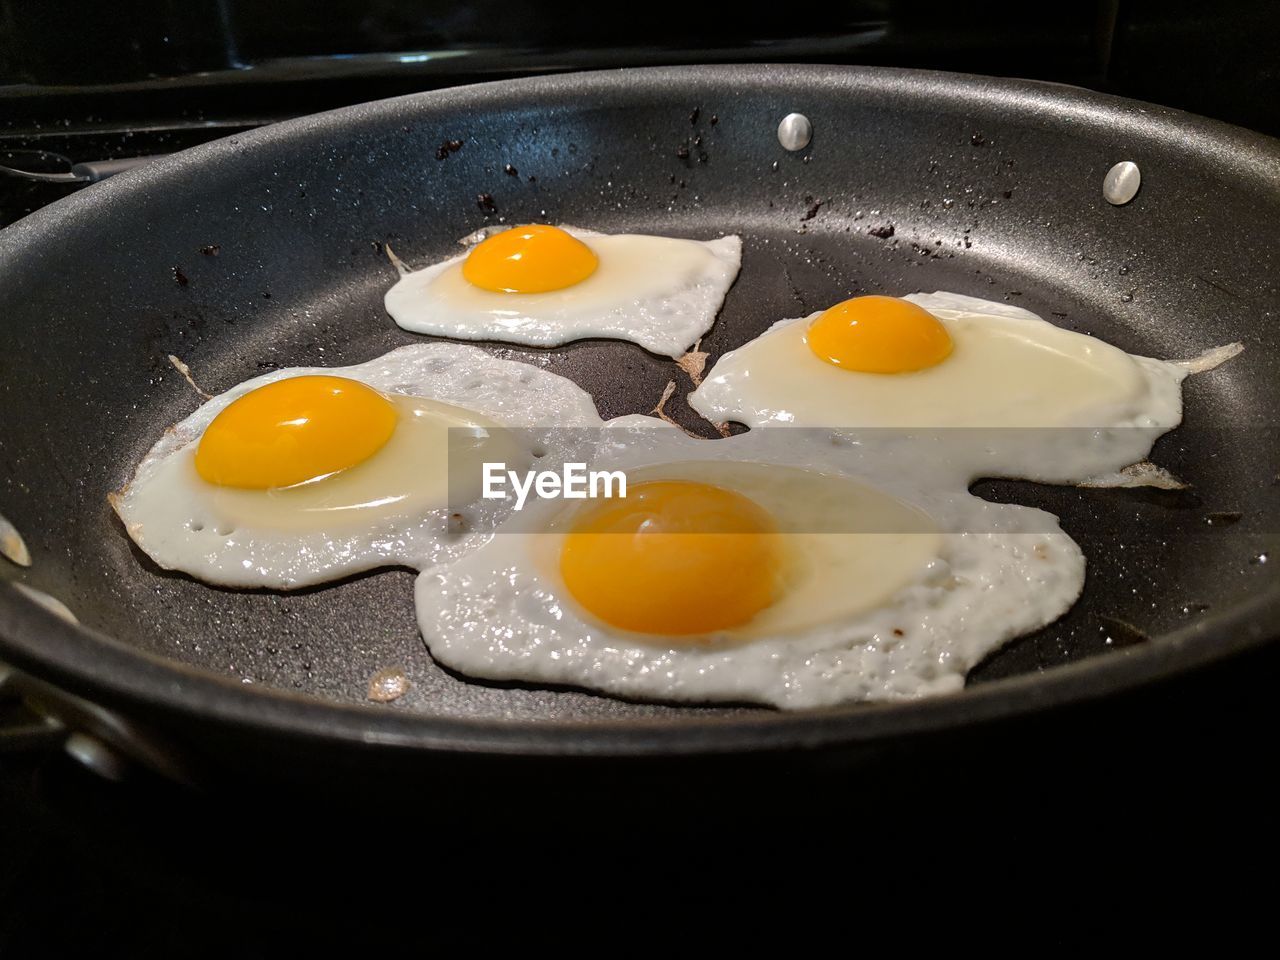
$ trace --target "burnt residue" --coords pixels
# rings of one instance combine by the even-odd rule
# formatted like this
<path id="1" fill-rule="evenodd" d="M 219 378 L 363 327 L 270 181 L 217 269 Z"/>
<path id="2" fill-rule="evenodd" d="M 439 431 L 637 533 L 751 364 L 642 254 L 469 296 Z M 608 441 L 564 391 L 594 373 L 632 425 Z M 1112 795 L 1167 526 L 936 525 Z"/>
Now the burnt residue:
<path id="1" fill-rule="evenodd" d="M 976 132 L 971 135 L 970 140 L 971 145 L 975 147 L 983 147 L 988 145 L 988 142 L 982 133 Z"/>
<path id="2" fill-rule="evenodd" d="M 1106 645 L 1114 647 L 1126 647 L 1149 642 L 1151 638 L 1146 632 L 1129 622 L 1115 617 L 1101 616 L 1102 625 L 1099 629 L 1104 635 Z"/>
<path id="3" fill-rule="evenodd" d="M 505 174 L 509 176 L 515 177 L 519 176 L 517 168 L 513 165 L 509 163 L 505 164 L 503 169 Z"/>
<path id="4" fill-rule="evenodd" d="M 1119 487 L 1109 493 L 1112 497 L 1134 503 L 1147 504 L 1165 509 L 1191 512 L 1203 510 L 1204 502 L 1199 493 L 1189 487 L 1170 489 L 1153 486 Z"/>
<path id="5" fill-rule="evenodd" d="M 180 267 L 175 265 L 171 268 L 174 281 L 181 287 L 185 287 L 189 285 L 190 281 Z"/>
<path id="6" fill-rule="evenodd" d="M 1219 282 L 1203 275 L 1197 274 L 1196 279 L 1234 299 L 1243 299 L 1240 294 Z"/>
<path id="7" fill-rule="evenodd" d="M 881 239 L 889 239 L 893 237 L 895 233 L 895 226 L 890 222 L 885 224 L 868 228 L 867 233 L 872 236 Z"/>
<path id="8" fill-rule="evenodd" d="M 463 140 L 445 140 L 438 148 L 435 155 L 437 160 L 445 160 L 450 154 L 455 153 L 463 147 L 464 143 Z"/>
<path id="9" fill-rule="evenodd" d="M 214 244 L 199 247 L 199 253 L 206 256 L 218 256 L 220 252 L 220 245 Z"/>
<path id="10" fill-rule="evenodd" d="M 812 220 L 818 213 L 825 201 L 821 199 L 817 199 L 808 195 L 805 199 L 810 205 L 804 214 L 800 218 L 802 222 Z"/>
<path id="11" fill-rule="evenodd" d="M 944 252 L 941 248 L 942 244 L 942 240 L 935 240 L 932 246 L 915 242 L 910 243 L 912 251 L 925 258 L 936 259 L 941 258 Z"/>
<path id="12" fill-rule="evenodd" d="M 1205 525 L 1215 528 L 1221 528 L 1231 526 L 1239 522 L 1243 517 L 1243 513 L 1235 511 L 1220 511 L 1216 512 L 1211 512 L 1205 515 Z"/>
<path id="13" fill-rule="evenodd" d="M 688 143 L 684 142 L 677 147 L 675 152 L 677 157 L 682 160 L 688 160 L 690 156 L 690 149 Z"/>
<path id="14" fill-rule="evenodd" d="M 784 265 L 783 270 L 784 277 L 793 297 L 800 306 L 806 313 L 810 312 L 804 296 L 800 288 L 793 279 L 789 268 Z"/>
<path id="15" fill-rule="evenodd" d="M 487 216 L 491 216 L 497 212 L 497 205 L 492 195 L 487 193 L 482 193 L 477 195 L 476 200 L 478 206 L 483 213 Z"/>
<path id="16" fill-rule="evenodd" d="M 691 113 L 689 119 L 690 125 L 696 125 L 700 116 L 700 107 L 695 107 Z"/>
<path id="17" fill-rule="evenodd" d="M 714 126 L 718 125 L 719 119 L 716 114 L 712 114 L 709 120 L 709 125 Z"/>

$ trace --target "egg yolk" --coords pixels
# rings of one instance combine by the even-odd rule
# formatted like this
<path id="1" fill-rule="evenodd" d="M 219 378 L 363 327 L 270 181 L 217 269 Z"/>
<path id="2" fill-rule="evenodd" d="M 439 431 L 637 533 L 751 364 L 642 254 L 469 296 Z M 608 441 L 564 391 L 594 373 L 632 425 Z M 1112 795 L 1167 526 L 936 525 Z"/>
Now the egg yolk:
<path id="1" fill-rule="evenodd" d="M 593 274 L 598 266 L 598 258 L 588 245 L 560 228 L 548 225 L 533 224 L 515 227 L 490 236 L 472 249 L 462 265 L 463 277 L 472 285 L 494 292 L 532 294 L 558 290 L 578 284 Z"/>
<path id="2" fill-rule="evenodd" d="M 772 518 L 760 505 L 736 492 L 693 481 L 650 481 L 631 485 L 624 499 L 597 502 L 579 517 L 564 540 L 560 558 L 560 573 L 571 595 L 589 612 L 606 623 L 625 630 L 670 636 L 703 634 L 744 624 L 777 599 L 782 566 L 779 536 Z"/>
<path id="3" fill-rule="evenodd" d="M 943 324 L 925 309 L 907 301 L 887 296 L 864 296 L 849 299 L 826 310 L 810 326 L 807 332 L 807 343 L 813 353 L 826 362 L 843 369 L 869 373 L 901 373 L 917 371 L 936 365 L 947 358 L 953 350 L 952 339 Z"/>
<path id="4" fill-rule="evenodd" d="M 195 456 L 196 471 L 207 482 L 222 486 L 256 489 L 287 487 L 325 477 L 359 464 L 377 452 L 390 439 L 399 418 L 395 407 L 384 395 L 355 380 L 323 375 L 290 377 L 259 387 L 233 401 L 209 424 L 200 441 Z"/>

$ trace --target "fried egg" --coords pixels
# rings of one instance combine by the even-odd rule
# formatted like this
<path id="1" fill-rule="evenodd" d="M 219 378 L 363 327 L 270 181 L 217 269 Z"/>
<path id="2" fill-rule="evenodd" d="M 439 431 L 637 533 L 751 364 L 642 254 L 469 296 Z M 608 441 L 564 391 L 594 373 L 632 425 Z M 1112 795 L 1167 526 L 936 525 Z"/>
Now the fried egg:
<path id="1" fill-rule="evenodd" d="M 983 502 L 961 488 L 941 489 L 929 484 L 927 464 L 913 448 L 876 449 L 805 431 L 759 430 L 721 441 L 693 440 L 670 428 L 642 428 L 628 418 L 610 424 L 595 465 L 626 473 L 626 497 L 575 502 L 544 500 L 510 517 L 493 538 L 460 560 L 423 571 L 416 584 L 416 606 L 422 635 L 436 660 L 471 677 L 576 685 L 625 697 L 666 700 L 756 702 L 794 710 L 860 700 L 895 700 L 958 690 L 968 670 L 1004 642 L 1048 624 L 1068 609 L 1082 590 L 1085 558 L 1051 515 L 1037 509 Z"/>
<path id="2" fill-rule="evenodd" d="M 292 589 L 385 565 L 403 564 L 420 569 L 463 552 L 484 536 L 502 505 L 480 498 L 479 464 L 488 459 L 528 465 L 539 455 L 570 456 L 573 431 L 512 431 L 500 427 L 546 425 L 588 427 L 601 423 L 590 396 L 568 380 L 526 364 L 493 358 L 478 348 L 453 343 L 404 346 L 369 362 L 347 367 L 284 369 L 252 379 L 214 397 L 169 431 L 148 451 L 131 480 L 109 498 L 132 540 L 158 564 L 222 586 Z"/>
<path id="3" fill-rule="evenodd" d="M 704 241 L 641 235 L 607 235 L 571 227 L 531 224 L 490 233 L 465 254 L 404 275 L 385 295 L 385 308 L 398 325 L 409 331 L 466 340 L 495 340 L 547 348 L 590 337 L 629 340 L 658 355 L 679 357 L 710 328 L 741 265 L 741 239 L 735 235 Z"/>
<path id="4" fill-rule="evenodd" d="M 858 428 L 862 437 L 881 430 L 903 433 L 929 431 L 939 468 L 950 468 L 955 477 L 1008 476 L 1051 482 L 1077 482 L 1113 472 L 1145 459 L 1158 436 L 1178 425 L 1182 417 L 1181 383 L 1196 363 L 1164 361 L 1131 355 L 1095 337 L 1062 329 L 1021 308 L 939 291 L 903 297 L 859 296 L 807 317 L 780 321 L 758 338 L 720 358 L 688 401 L 695 411 L 715 422 L 737 421 L 752 427 L 780 425 L 825 428 Z M 1214 352 L 1217 363 L 1242 349 L 1238 344 Z"/>

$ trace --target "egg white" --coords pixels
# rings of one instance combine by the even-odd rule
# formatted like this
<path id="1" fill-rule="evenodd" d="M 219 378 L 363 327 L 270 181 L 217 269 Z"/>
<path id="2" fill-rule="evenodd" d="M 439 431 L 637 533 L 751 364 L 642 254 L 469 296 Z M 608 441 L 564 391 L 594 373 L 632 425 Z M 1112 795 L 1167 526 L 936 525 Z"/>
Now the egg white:
<path id="1" fill-rule="evenodd" d="M 770 628 L 727 631 L 694 644 L 620 630 L 600 622 L 579 605 L 560 581 L 554 545 L 565 504 L 546 500 L 511 518 L 488 543 L 459 560 L 424 571 L 415 584 L 419 628 L 434 658 L 467 675 L 491 679 L 569 684 L 632 698 L 689 701 L 745 701 L 798 710 L 852 701 L 906 699 L 961 689 L 966 672 L 1002 643 L 1048 624 L 1065 612 L 1079 595 L 1084 579 L 1084 555 L 1048 513 L 1031 508 L 985 502 L 959 488 L 941 489 L 932 484 L 919 448 L 851 446 L 837 436 L 811 431 L 762 430 L 721 441 L 692 440 L 671 429 L 640 427 L 633 416 L 610 424 L 597 459 L 609 467 L 679 475 L 695 461 L 773 465 L 855 480 L 924 512 L 939 532 L 929 551 L 901 569 L 873 606 L 851 613 L 836 583 L 808 594 L 812 605 L 790 625 L 776 620 Z M 778 523 L 812 530 L 817 523 L 839 534 L 844 517 L 805 515 L 806 497 L 799 496 Z"/>
<path id="2" fill-rule="evenodd" d="M 1099 339 L 1060 328 L 1019 307 L 937 291 L 903 297 L 929 311 L 946 326 L 956 346 L 951 356 L 935 366 L 911 373 L 883 375 L 843 370 L 821 360 L 808 349 L 804 334 L 817 315 L 780 321 L 759 337 L 720 358 L 688 400 L 693 409 L 713 422 L 737 421 L 752 427 L 783 426 L 854 429 L 860 438 L 888 432 L 935 449 L 935 466 L 957 481 L 984 476 L 1004 476 L 1051 482 L 1080 482 L 1109 475 L 1145 459 L 1157 438 L 1182 422 L 1181 382 L 1196 365 L 1131 355 Z M 1218 363 L 1241 349 L 1234 345 L 1216 352 Z"/>
<path id="3" fill-rule="evenodd" d="M 600 259 L 598 269 L 584 281 L 560 290 L 534 294 L 500 293 L 473 286 L 461 275 L 466 253 L 404 275 L 385 295 L 385 308 L 398 325 L 409 331 L 466 340 L 494 340 L 546 348 L 590 337 L 629 340 L 656 354 L 678 357 L 710 329 L 741 264 L 741 239 L 734 235 L 706 241 L 639 235 L 608 235 L 572 227 L 561 228 L 589 245 Z"/>
<path id="4" fill-rule="evenodd" d="M 463 554 L 488 536 L 507 504 L 478 499 L 466 507 L 446 503 L 362 512 L 353 519 L 302 511 L 286 515 L 268 491 L 232 490 L 207 483 L 194 471 L 194 451 L 207 425 L 235 399 L 266 384 L 294 376 L 324 374 L 354 379 L 395 398 L 414 397 L 449 405 L 460 424 L 473 420 L 507 426 L 593 427 L 601 423 L 590 395 L 569 380 L 527 364 L 494 358 L 479 348 L 455 344 L 422 344 L 402 347 L 364 363 L 346 367 L 281 369 L 249 380 L 207 401 L 163 436 L 144 457 L 132 478 L 109 499 L 130 537 L 157 565 L 225 586 L 295 589 L 381 566 L 405 565 L 419 569 Z M 397 454 L 447 458 L 449 443 L 437 450 L 408 451 L 397 441 L 400 425 L 390 441 L 370 459 L 344 473 L 372 478 L 371 498 L 387 492 L 376 488 Z M 536 432 L 549 457 L 573 457 L 572 447 L 585 432 L 555 430 Z M 343 473 L 315 485 L 349 482 Z M 504 452 L 516 432 L 501 431 Z M 521 432 L 526 445 L 536 434 Z"/>

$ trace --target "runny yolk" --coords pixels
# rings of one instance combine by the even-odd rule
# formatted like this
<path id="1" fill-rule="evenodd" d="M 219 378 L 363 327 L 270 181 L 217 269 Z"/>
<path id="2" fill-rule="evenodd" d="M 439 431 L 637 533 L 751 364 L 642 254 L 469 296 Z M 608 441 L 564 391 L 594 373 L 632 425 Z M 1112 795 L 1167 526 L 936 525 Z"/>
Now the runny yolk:
<path id="1" fill-rule="evenodd" d="M 588 612 L 608 624 L 631 631 L 670 636 L 703 634 L 744 624 L 777 599 L 782 565 L 779 536 L 771 516 L 752 500 L 727 489 L 691 481 L 651 481 L 632 484 L 625 499 L 598 501 L 575 521 L 561 548 L 560 573 L 570 593 Z"/>
<path id="2" fill-rule="evenodd" d="M 593 274 L 598 266 L 598 258 L 589 246 L 560 228 L 548 225 L 534 224 L 514 227 L 491 236 L 474 247 L 462 264 L 463 277 L 471 284 L 493 292 L 531 294 L 558 290 L 578 284 Z"/>
<path id="3" fill-rule="evenodd" d="M 808 344 L 813 353 L 826 362 L 843 369 L 869 373 L 901 373 L 917 371 L 936 365 L 947 358 L 953 350 L 952 339 L 943 324 L 929 312 L 910 302 L 893 297 L 872 295 L 849 299 L 826 310 L 809 327 L 806 335 Z"/>
<path id="4" fill-rule="evenodd" d="M 286 487 L 321 478 L 359 464 L 377 452 L 390 439 L 399 418 L 395 407 L 384 395 L 357 381 L 339 377 L 318 375 L 287 378 L 259 387 L 233 401 L 207 426 L 195 453 L 195 469 L 206 482 L 222 486 L 253 489 Z"/>

